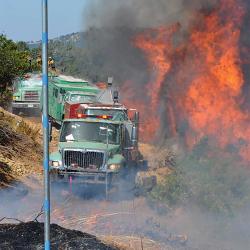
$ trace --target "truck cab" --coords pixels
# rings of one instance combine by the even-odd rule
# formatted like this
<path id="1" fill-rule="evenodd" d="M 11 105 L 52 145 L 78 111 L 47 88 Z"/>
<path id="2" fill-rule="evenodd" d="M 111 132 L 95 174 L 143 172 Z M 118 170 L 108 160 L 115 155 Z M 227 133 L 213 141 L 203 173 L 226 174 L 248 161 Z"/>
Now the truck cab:
<path id="1" fill-rule="evenodd" d="M 13 96 L 12 107 L 13 113 L 18 113 L 21 111 L 25 111 L 30 110 L 39 109 L 40 100 L 42 89 L 42 79 L 40 74 L 27 74 L 22 78 L 20 78 L 16 79 L 13 85 Z"/>
<path id="2" fill-rule="evenodd" d="M 78 118 L 80 119 L 67 119 L 63 121 L 61 129 L 58 147 L 58 151 L 51 154 L 50 157 L 50 168 L 53 174 L 54 179 L 66 182 L 73 181 L 73 182 L 89 184 L 106 184 L 106 192 L 110 186 L 117 183 L 117 180 L 125 174 L 127 170 L 130 170 L 140 158 L 137 141 L 138 141 L 138 126 L 130 121 L 112 121 L 108 119 Z"/>

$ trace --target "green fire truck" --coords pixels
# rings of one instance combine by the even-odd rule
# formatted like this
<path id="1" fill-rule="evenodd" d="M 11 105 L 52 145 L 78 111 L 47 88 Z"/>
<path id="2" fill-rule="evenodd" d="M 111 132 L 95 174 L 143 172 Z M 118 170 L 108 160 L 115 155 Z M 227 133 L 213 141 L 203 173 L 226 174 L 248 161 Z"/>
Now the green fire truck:
<path id="1" fill-rule="evenodd" d="M 101 91 L 97 87 L 84 80 L 63 76 L 49 77 L 49 92 L 48 96 L 49 102 L 49 111 L 48 109 L 50 120 L 54 126 L 60 127 L 62 122 L 64 118 L 65 106 L 65 102 L 69 102 L 71 103 L 78 102 L 94 102 L 96 99 L 96 95 Z"/>
<path id="2" fill-rule="evenodd" d="M 28 74 L 24 76 L 24 77 L 16 79 L 16 80 L 13 85 L 13 94 L 12 109 L 13 113 L 18 113 L 22 111 L 35 110 L 39 110 L 40 99 L 42 88 L 42 79 L 40 74 Z"/>
<path id="3" fill-rule="evenodd" d="M 105 118 L 96 118 L 84 116 L 86 118 L 72 119 L 65 119 L 62 124 L 61 128 L 58 148 L 57 152 L 50 154 L 50 165 L 52 177 L 55 181 L 91 184 L 101 184 L 105 185 L 106 196 L 111 187 L 118 184 L 122 178 L 128 176 L 128 172 L 133 172 L 138 166 L 142 159 L 138 149 L 138 132 L 139 116 L 136 111 L 133 121 L 127 120 L 114 121 L 107 116 Z"/>

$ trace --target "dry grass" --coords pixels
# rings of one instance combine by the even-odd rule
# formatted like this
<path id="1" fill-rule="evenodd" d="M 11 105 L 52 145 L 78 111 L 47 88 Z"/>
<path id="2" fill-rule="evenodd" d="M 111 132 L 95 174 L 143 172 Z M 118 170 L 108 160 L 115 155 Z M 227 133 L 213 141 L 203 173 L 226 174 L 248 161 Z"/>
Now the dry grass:
<path id="1" fill-rule="evenodd" d="M 112 246 L 117 248 L 121 250 L 163 250 L 161 249 L 168 250 L 174 250 L 172 247 L 165 245 L 160 244 L 150 239 L 142 237 L 130 236 L 121 235 L 117 236 L 109 235 L 111 236 L 103 236 L 99 237 L 104 243 Z"/>
<path id="2" fill-rule="evenodd" d="M 41 173 L 42 150 L 40 140 L 41 132 L 39 127 L 32 126 L 26 122 L 23 118 L 12 114 L 0 108 L 0 163 L 9 167 L 11 170 L 7 173 L 12 177 L 18 178 L 18 177 L 27 175 L 35 172 L 37 173 Z"/>
<path id="3" fill-rule="evenodd" d="M 168 147 L 160 148 L 153 145 L 147 144 L 140 144 L 139 147 L 140 151 L 147 161 L 151 169 L 166 168 L 171 168 L 175 166 L 176 154 L 176 152 Z"/>

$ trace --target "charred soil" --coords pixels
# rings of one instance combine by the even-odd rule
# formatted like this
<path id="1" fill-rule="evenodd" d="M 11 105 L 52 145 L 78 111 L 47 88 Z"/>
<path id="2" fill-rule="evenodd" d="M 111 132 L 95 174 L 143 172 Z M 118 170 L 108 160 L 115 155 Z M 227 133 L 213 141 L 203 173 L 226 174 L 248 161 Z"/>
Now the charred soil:
<path id="1" fill-rule="evenodd" d="M 33 222 L 26 222 L 28 223 L 12 224 L 4 224 L 0 225 L 0 249 L 7 250 L 20 250 L 27 249 L 31 250 L 35 249 L 38 250 L 44 248 L 44 238 L 43 233 L 44 227 L 43 223 Z M 76 249 L 81 250 L 85 249 L 106 250 L 114 250 L 119 249 L 107 245 L 102 242 L 94 236 L 90 234 L 84 233 L 79 231 L 66 229 L 55 224 L 51 224 L 51 249 Z"/>

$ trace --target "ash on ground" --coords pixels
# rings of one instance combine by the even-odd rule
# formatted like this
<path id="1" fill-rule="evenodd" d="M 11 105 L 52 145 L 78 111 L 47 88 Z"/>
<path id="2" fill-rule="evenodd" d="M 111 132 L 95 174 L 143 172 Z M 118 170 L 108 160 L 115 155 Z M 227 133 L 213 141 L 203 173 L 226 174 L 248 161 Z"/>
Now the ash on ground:
<path id="1" fill-rule="evenodd" d="M 21 250 L 25 249 L 30 250 L 37 250 L 44 249 L 44 227 L 43 223 L 33 222 L 27 222 L 29 223 L 11 224 L 0 224 L 0 249 L 5 250 Z M 92 249 L 99 250 L 118 250 L 116 248 L 106 245 L 94 236 L 90 234 L 85 233 L 78 231 L 66 229 L 59 226 L 55 224 L 51 224 L 51 249 L 58 249 L 62 250 L 66 249 L 75 250 L 73 249 L 82 250 L 88 250 Z"/>

